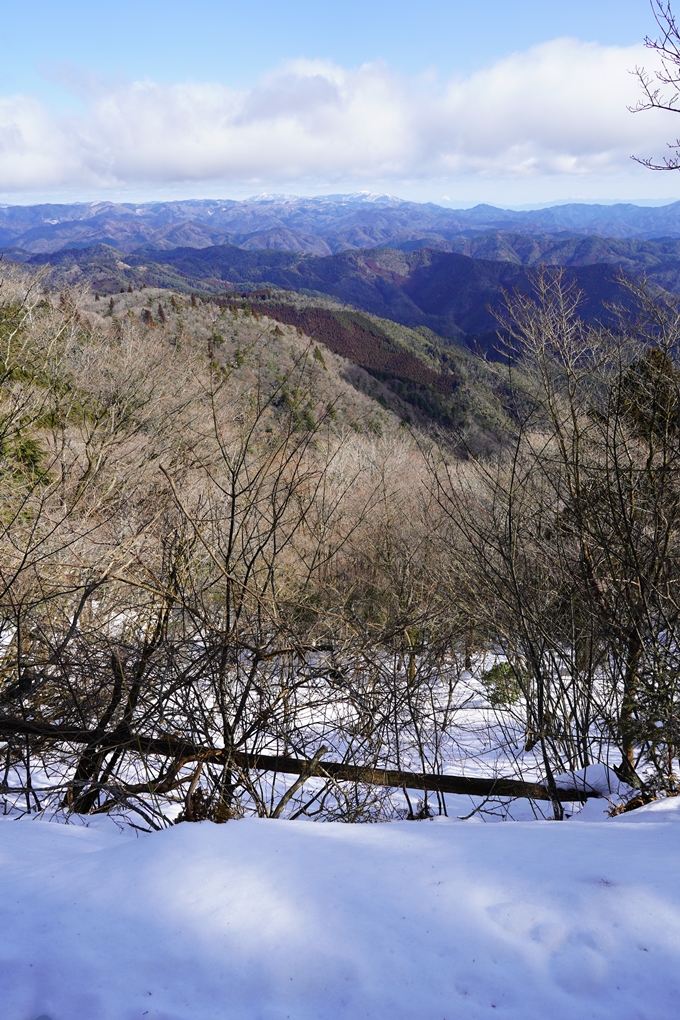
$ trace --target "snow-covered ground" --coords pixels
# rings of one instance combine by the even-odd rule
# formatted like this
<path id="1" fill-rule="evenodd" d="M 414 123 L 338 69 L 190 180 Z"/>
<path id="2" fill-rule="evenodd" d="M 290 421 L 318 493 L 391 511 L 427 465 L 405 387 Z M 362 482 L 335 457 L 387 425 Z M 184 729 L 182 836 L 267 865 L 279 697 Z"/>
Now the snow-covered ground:
<path id="1" fill-rule="evenodd" d="M 88 827 L 35 820 L 0 820 L 0 1014 L 4 1020 L 138 1020 L 461 1020 L 484 1018 L 523 1020 L 677 1020 L 680 1014 L 680 797 L 603 821 L 602 802 L 589 801 L 589 812 L 566 823 L 537 821 L 496 824 L 440 818 L 429 821 L 354 825 L 246 819 L 221 825 L 184 823 L 153 834 L 120 833 L 111 819 L 94 819 Z"/>

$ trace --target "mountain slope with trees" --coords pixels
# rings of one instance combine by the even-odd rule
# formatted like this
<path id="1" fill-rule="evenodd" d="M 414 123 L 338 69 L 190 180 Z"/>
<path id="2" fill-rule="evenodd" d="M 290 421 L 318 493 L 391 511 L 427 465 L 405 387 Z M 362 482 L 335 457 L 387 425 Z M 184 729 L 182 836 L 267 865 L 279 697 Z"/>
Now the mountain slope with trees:
<path id="1" fill-rule="evenodd" d="M 468 429 L 404 429 L 393 377 L 420 362 L 417 383 L 436 391 L 437 341 L 338 308 L 262 294 L 232 302 L 146 288 L 98 300 L 91 292 L 45 292 L 38 279 L 3 287 L 0 477 L 4 511 L 0 529 L 0 726 L 5 772 L 3 796 L 12 811 L 136 815 L 154 829 L 178 819 L 224 821 L 247 814 L 352 821 L 445 813 L 448 794 L 477 797 L 472 810 L 510 811 L 507 796 L 543 803 L 557 820 L 606 790 L 585 780 L 590 767 L 615 769 L 628 790 L 616 811 L 677 791 L 680 620 L 679 315 L 676 307 L 631 290 L 639 315 L 615 332 L 584 323 L 568 281 L 543 273 L 532 294 L 510 296 L 504 318 L 512 362 L 484 370 L 505 375 L 504 428 L 475 450 Z M 303 333 L 301 322 L 347 343 L 366 333 L 388 367 L 354 365 Z M 454 397 L 463 385 L 456 362 L 448 373 Z M 420 803 L 394 792 L 420 789 Z"/>
<path id="2" fill-rule="evenodd" d="M 107 247 L 61 251 L 49 256 L 32 256 L 26 265 L 54 267 L 47 278 L 52 286 L 86 284 L 101 293 L 110 293 L 127 286 L 166 286 L 220 295 L 246 287 L 270 286 L 325 295 L 385 319 L 390 319 L 409 327 L 424 327 L 453 342 L 479 347 L 493 357 L 498 344 L 496 315 L 504 302 L 504 292 L 532 293 L 534 286 L 534 269 L 510 262 L 481 259 L 429 249 L 405 252 L 385 248 L 343 253 L 327 257 L 277 251 L 249 251 L 232 245 L 203 248 L 178 248 L 164 252 L 148 251 L 125 255 Z M 566 267 L 566 276 L 582 291 L 581 314 L 585 321 L 613 322 L 610 305 L 627 305 L 630 291 L 617 279 L 618 267 L 598 264 Z"/>

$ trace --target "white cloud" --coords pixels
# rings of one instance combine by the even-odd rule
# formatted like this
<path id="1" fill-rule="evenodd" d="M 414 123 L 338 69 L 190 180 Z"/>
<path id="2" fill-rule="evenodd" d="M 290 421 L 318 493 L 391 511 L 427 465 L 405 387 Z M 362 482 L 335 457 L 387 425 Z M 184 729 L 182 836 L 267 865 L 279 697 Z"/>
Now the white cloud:
<path id="1" fill-rule="evenodd" d="M 510 179 L 619 174 L 629 168 L 629 154 L 659 154 L 677 129 L 672 116 L 631 115 L 626 108 L 637 99 L 636 83 L 629 70 L 649 56 L 641 47 L 617 48 L 558 38 L 502 60 L 485 70 L 439 86 L 431 77 L 407 81 L 379 62 L 350 70 L 322 62 L 296 61 L 272 72 L 250 91 L 237 91 L 219 84 L 192 82 L 167 86 L 147 81 L 94 89 L 81 114 L 58 114 L 30 96 L 0 97 L 0 192 L 76 187 L 105 188 L 218 180 L 267 184 L 313 179 L 317 181 L 485 178 Z"/>

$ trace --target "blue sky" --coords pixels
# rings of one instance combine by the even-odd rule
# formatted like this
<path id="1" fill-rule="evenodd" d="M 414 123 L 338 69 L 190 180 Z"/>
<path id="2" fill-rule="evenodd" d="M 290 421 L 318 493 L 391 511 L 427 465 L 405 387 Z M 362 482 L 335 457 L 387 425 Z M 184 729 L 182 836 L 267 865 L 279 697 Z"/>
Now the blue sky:
<path id="1" fill-rule="evenodd" d="M 643 172 L 628 157 L 658 153 L 680 128 L 658 113 L 631 116 L 625 108 L 637 95 L 629 70 L 645 58 L 641 40 L 656 29 L 646 0 L 447 0 L 369 0 L 334 3 L 210 0 L 101 3 L 2 2 L 2 25 L 8 40 L 0 70 L 0 199 L 6 201 L 235 196 L 275 190 L 303 194 L 374 189 L 453 205 L 481 200 L 510 205 L 572 199 L 595 200 L 672 198 L 680 192 L 676 176 Z"/>
<path id="2" fill-rule="evenodd" d="M 191 78 L 238 86 L 253 85 L 260 74 L 287 58 L 326 58 L 346 67 L 380 59 L 407 73 L 416 74 L 434 66 L 443 76 L 478 69 L 508 54 L 560 36 L 572 36 L 582 40 L 624 46 L 637 43 L 654 28 L 647 0 L 421 0 L 345 0 L 341 3 L 306 0 L 249 0 L 245 2 L 125 0 L 115 3 L 33 2 L 3 2 L 2 22 L 11 46 L 4 49 L 0 80 L 3 91 L 46 90 L 45 73 L 62 63 L 98 74 L 172 82 Z"/>

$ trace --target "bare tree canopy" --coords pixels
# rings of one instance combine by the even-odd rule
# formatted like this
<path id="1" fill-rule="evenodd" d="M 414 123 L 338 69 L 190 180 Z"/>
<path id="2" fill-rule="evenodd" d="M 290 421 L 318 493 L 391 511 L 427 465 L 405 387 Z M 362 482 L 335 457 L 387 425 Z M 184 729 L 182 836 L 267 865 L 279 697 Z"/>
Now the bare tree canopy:
<path id="1" fill-rule="evenodd" d="M 480 446 L 475 432 L 416 432 L 347 380 L 348 364 L 301 333 L 246 305 L 164 292 L 120 293 L 106 303 L 87 293 L 44 291 L 36 279 L 4 284 L 0 306 L 0 805 L 34 814 L 126 814 L 153 828 L 176 822 L 257 816 L 357 821 L 447 813 L 447 796 L 480 797 L 502 813 L 517 796 L 539 815 L 544 803 L 557 819 L 594 791 L 578 785 L 581 770 L 611 768 L 642 800 L 677 792 L 680 733 L 680 307 L 629 284 L 636 317 L 624 312 L 616 329 L 589 325 L 578 318 L 581 296 L 560 271 L 537 273 L 532 294 L 509 296 L 501 324 L 511 355 L 504 371 L 504 422 L 495 445 Z"/>
<path id="2" fill-rule="evenodd" d="M 635 113 L 656 109 L 680 114 L 680 30 L 669 0 L 650 0 L 650 5 L 659 30 L 658 38 L 645 37 L 645 46 L 652 51 L 659 60 L 660 66 L 652 73 L 637 65 L 633 73 L 640 83 L 643 96 L 634 107 L 628 108 Z M 658 170 L 680 170 L 680 136 L 675 141 L 667 144 L 672 153 L 658 161 L 651 157 L 631 157 L 637 162 L 649 169 Z"/>

